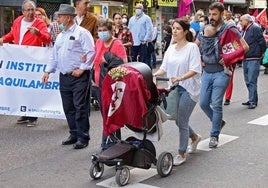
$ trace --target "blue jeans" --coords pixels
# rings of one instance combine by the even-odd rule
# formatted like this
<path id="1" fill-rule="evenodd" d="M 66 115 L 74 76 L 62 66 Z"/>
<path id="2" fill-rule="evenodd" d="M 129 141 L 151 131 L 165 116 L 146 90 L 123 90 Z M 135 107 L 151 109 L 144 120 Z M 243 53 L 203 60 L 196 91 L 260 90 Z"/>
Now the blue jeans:
<path id="1" fill-rule="evenodd" d="M 203 70 L 202 77 L 202 84 L 200 94 L 200 106 L 212 123 L 212 127 L 211 129 L 210 136 L 218 138 L 222 121 L 223 113 L 222 108 L 223 98 L 227 87 L 229 82 L 230 76 L 229 76 L 222 71 L 213 73 L 208 73 L 204 71 Z"/>
<path id="2" fill-rule="evenodd" d="M 244 80 L 246 84 L 246 86 L 248 90 L 248 94 L 249 102 L 252 104 L 257 104 L 258 102 L 257 84 L 258 76 L 259 76 L 260 66 L 260 60 L 244 60 L 243 62 L 243 66 Z"/>
<path id="3" fill-rule="evenodd" d="M 193 130 L 189 124 L 189 119 L 191 115 L 196 104 L 196 102 L 192 100 L 189 94 L 183 87 L 179 86 L 179 90 L 178 95 L 179 95 L 178 100 L 178 114 L 176 122 L 176 124 L 179 128 L 180 142 L 178 151 L 180 152 L 178 153 L 186 153 L 188 142 L 189 137 L 193 137 L 194 133 L 195 134 Z"/>

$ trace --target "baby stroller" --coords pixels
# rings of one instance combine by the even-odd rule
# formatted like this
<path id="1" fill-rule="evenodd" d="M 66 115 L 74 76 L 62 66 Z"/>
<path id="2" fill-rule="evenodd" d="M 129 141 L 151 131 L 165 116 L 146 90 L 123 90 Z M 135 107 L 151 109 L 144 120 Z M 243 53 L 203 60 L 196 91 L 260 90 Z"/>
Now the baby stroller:
<path id="1" fill-rule="evenodd" d="M 152 164 L 156 165 L 158 174 L 162 177 L 166 177 L 171 173 L 173 166 L 173 158 L 172 154 L 168 152 L 164 152 L 159 155 L 158 159 L 156 159 L 156 151 L 152 142 L 148 138 L 151 134 L 155 134 L 158 141 L 161 136 L 161 122 L 167 120 L 166 118 L 160 117 L 162 113 L 158 105 L 164 101 L 163 93 L 169 92 L 166 89 L 158 90 L 153 82 L 151 69 L 146 64 L 137 62 L 133 63 L 128 63 L 115 68 L 109 71 L 108 75 L 104 77 L 102 88 L 102 96 L 103 118 L 104 123 L 103 127 L 105 136 L 111 135 L 117 130 L 125 126 L 126 126 L 133 131 L 142 134 L 142 140 L 132 136 L 124 140 L 119 140 L 107 149 L 97 154 L 93 154 L 91 157 L 92 163 L 90 167 L 90 176 L 94 179 L 99 179 L 103 175 L 104 169 L 104 164 L 108 166 L 115 166 L 116 170 L 115 180 L 119 186 L 123 186 L 128 183 L 130 176 L 130 169 L 126 166 L 136 167 L 144 169 L 150 169 Z"/>

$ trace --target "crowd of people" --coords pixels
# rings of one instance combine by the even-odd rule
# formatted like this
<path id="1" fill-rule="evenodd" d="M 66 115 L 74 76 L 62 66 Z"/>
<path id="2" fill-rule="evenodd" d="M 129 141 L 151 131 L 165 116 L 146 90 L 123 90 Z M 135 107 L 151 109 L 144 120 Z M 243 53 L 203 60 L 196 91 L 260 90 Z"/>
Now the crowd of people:
<path id="1" fill-rule="evenodd" d="M 120 63 L 125 63 L 138 61 L 147 64 L 151 69 L 155 67 L 155 44 L 159 32 L 152 20 L 144 11 L 144 6 L 140 3 L 135 4 L 135 15 L 129 18 L 127 14 L 114 13 L 112 19 L 106 19 L 99 17 L 88 11 L 90 6 L 90 0 L 74 0 L 74 6 L 66 4 L 61 4 L 58 11 L 54 15 L 51 22 L 44 9 L 36 6 L 35 1 L 25 0 L 22 5 L 22 15 L 14 20 L 13 27 L 11 31 L 0 38 L 0 46 L 4 43 L 13 43 L 18 45 L 39 46 L 53 46 L 52 60 L 47 65 L 42 81 L 45 85 L 49 80 L 49 75 L 58 69 L 60 73 L 59 78 L 62 103 L 69 129 L 69 136 L 62 141 L 62 145 L 73 145 L 74 149 L 81 149 L 87 147 L 90 139 L 90 125 L 89 118 L 91 85 L 94 84 L 96 96 L 101 108 L 101 100 L 102 82 L 100 64 L 105 61 L 109 61 L 111 54 L 117 57 Z M 166 75 L 172 83 L 179 82 L 178 101 L 177 105 L 178 115 L 175 122 L 179 129 L 179 140 L 178 155 L 174 157 L 174 165 L 180 165 L 186 161 L 186 153 L 194 153 L 202 137 L 191 128 L 189 121 L 191 114 L 198 103 L 211 122 L 209 148 L 215 148 L 218 144 L 221 130 L 226 123 L 223 119 L 223 105 L 230 105 L 234 74 L 236 66 L 243 67 L 244 79 L 248 92 L 248 101 L 241 103 L 251 109 L 255 109 L 258 104 L 257 84 L 262 57 L 266 49 L 266 44 L 260 24 L 256 23 L 253 17 L 248 14 L 241 15 L 237 14 L 233 15 L 231 11 L 225 11 L 224 5 L 219 2 L 214 2 L 209 7 L 209 14 L 207 15 L 201 10 L 197 11 L 191 19 L 188 14 L 183 18 L 171 19 L 168 24 L 163 26 L 164 37 L 161 41 L 163 60 L 158 70 L 152 74 L 156 76 Z M 226 66 L 226 62 L 221 53 L 219 39 L 228 28 L 235 32 L 244 48 L 244 59 L 235 63 L 230 66 Z M 25 123 L 29 126 L 37 125 L 37 117 L 30 117 L 22 116 L 17 123 Z M 101 148 L 105 149 L 109 147 L 108 138 L 102 135 Z M 121 136 L 120 130 L 115 134 L 120 140 Z M 94 76 L 90 74 L 94 69 Z M 190 137 L 191 143 L 187 143 Z"/>

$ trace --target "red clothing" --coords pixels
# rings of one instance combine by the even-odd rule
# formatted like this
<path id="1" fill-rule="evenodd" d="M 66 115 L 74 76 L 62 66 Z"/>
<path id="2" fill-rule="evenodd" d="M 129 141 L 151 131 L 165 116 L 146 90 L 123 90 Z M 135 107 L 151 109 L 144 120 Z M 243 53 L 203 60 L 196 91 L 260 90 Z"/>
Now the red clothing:
<path id="1" fill-rule="evenodd" d="M 230 100 L 232 95 L 233 87 L 233 80 L 234 76 L 235 68 L 236 64 L 234 64 L 235 66 L 233 66 L 232 71 L 232 75 L 230 76 L 230 80 L 228 85 L 226 89 L 225 96 L 225 100 Z"/>
<path id="2" fill-rule="evenodd" d="M 146 81 L 141 73 L 140 73 L 135 69 L 131 67 L 127 66 L 120 66 L 120 67 L 112 69 L 104 79 L 103 81 L 102 94 L 103 120 L 103 126 L 104 134 L 107 136 L 119 129 L 125 125 L 129 125 L 140 130 L 142 129 L 142 118 L 148 110 L 146 102 L 151 98 L 151 94 L 147 87 Z M 119 69 L 123 67 L 127 69 L 127 73 L 121 78 L 117 80 L 112 79 L 110 75 L 115 69 Z"/>
<path id="3" fill-rule="evenodd" d="M 100 71 L 100 65 L 103 61 L 103 56 L 105 52 L 109 51 L 109 49 L 110 47 L 105 48 L 104 43 L 101 39 L 98 39 L 95 46 L 95 50 L 96 52 L 94 62 L 94 73 L 95 77 L 94 79 L 97 86 L 99 87 Z M 120 40 L 115 39 L 110 50 L 110 52 L 111 52 L 118 57 L 124 59 L 127 57 L 126 52 L 122 43 Z"/>
<path id="4" fill-rule="evenodd" d="M 28 30 L 23 37 L 23 39 L 21 45 L 36 46 L 42 46 L 46 44 L 50 44 L 51 40 L 51 38 L 46 25 L 45 22 L 38 18 L 37 17 L 33 23 L 32 27 L 36 27 L 40 32 L 40 34 L 39 35 L 35 35 L 33 34 Z M 10 42 L 14 42 L 14 44 L 19 44 L 20 38 L 20 31 L 22 19 L 25 17 L 23 16 L 19 16 L 19 17 L 15 19 L 13 23 L 12 30 L 7 34 L 3 36 L 3 41 L 6 43 Z"/>

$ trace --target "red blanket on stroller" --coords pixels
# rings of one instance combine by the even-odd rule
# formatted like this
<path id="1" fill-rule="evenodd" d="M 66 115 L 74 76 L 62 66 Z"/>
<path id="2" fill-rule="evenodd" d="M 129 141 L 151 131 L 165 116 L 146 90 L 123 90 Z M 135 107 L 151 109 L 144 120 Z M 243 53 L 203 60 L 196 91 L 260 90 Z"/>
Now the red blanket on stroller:
<path id="1" fill-rule="evenodd" d="M 107 136 L 124 126 L 126 124 L 138 129 L 142 129 L 142 119 L 143 115 L 148 111 L 146 101 L 148 101 L 151 97 L 150 91 L 147 88 L 146 82 L 142 74 L 135 69 L 129 66 L 119 66 L 119 67 L 112 69 L 105 77 L 103 81 L 102 94 L 103 121 L 104 134 Z"/>

